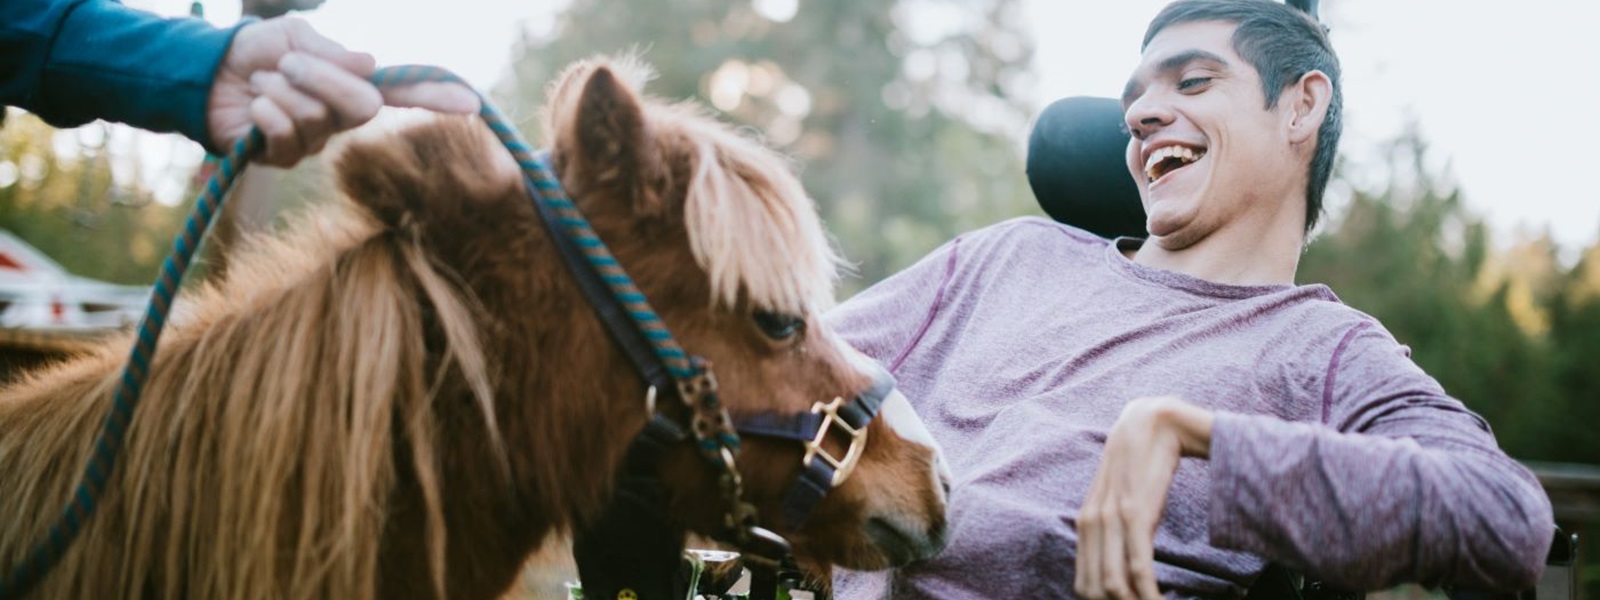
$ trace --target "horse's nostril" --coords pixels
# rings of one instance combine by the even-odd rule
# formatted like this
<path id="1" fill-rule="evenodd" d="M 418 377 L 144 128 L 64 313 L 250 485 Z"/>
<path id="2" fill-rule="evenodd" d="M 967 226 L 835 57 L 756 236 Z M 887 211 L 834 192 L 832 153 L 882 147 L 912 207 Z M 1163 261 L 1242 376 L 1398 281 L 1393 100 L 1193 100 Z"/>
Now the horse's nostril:
<path id="1" fill-rule="evenodd" d="M 929 557 L 940 554 L 945 548 L 949 540 L 949 533 L 948 520 L 941 517 L 930 527 L 928 532 L 929 546 Z"/>
<path id="2" fill-rule="evenodd" d="M 872 518 L 866 523 L 865 530 L 867 534 L 885 555 L 891 566 L 901 566 L 915 560 L 914 545 L 904 531 L 882 518 Z"/>
<path id="3" fill-rule="evenodd" d="M 868 520 L 865 526 L 866 533 L 886 556 L 892 567 L 903 566 L 917 560 L 927 559 L 939 553 L 945 546 L 946 533 L 940 518 L 940 524 L 925 530 L 920 527 L 906 527 L 897 519 L 876 517 Z"/>

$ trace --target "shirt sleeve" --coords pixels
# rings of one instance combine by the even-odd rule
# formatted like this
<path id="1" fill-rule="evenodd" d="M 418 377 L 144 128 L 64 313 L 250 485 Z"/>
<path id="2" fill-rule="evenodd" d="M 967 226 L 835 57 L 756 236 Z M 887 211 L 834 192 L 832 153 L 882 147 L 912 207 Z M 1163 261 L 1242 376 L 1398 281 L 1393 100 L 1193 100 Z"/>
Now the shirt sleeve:
<path id="1" fill-rule="evenodd" d="M 215 72 L 230 44 L 237 28 L 219 29 L 194 18 L 167 19 L 107 0 L 6 0 L 0 3 L 0 72 L 0 101 L 31 111 L 56 126 L 76 126 L 99 118 L 160 132 L 176 132 L 207 145 L 206 107 Z"/>
<path id="2" fill-rule="evenodd" d="M 917 263 L 858 294 L 828 313 L 825 320 L 848 343 L 883 364 L 892 372 L 896 371 L 937 316 L 957 263 L 962 240 L 958 237 L 921 259 Z"/>
<path id="3" fill-rule="evenodd" d="M 1212 437 L 1209 529 L 1213 545 L 1251 552 L 1334 584 L 1359 589 L 1379 589 L 1403 582 L 1512 590 L 1533 586 L 1541 573 L 1553 530 L 1552 505 L 1531 473 L 1500 450 L 1486 422 L 1446 393 L 1410 360 L 1407 350 L 1373 323 L 1360 323 L 1343 338 L 1329 365 L 1325 393 L 1327 424 L 1289 423 L 1269 416 L 1217 414 Z"/>

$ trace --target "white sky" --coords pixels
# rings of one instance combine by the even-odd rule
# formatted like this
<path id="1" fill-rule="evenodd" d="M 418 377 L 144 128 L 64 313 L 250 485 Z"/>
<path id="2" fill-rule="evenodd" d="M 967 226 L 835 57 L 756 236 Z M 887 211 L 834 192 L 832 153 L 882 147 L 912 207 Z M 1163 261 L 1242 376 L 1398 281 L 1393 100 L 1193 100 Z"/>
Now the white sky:
<path id="1" fill-rule="evenodd" d="M 1372 149 L 1395 133 L 1407 115 L 1416 115 L 1437 159 L 1448 161 L 1470 207 L 1488 216 L 1499 232 L 1550 230 L 1567 248 L 1594 242 L 1600 234 L 1600 192 L 1585 176 L 1600 134 L 1595 81 L 1587 80 L 1600 49 L 1594 23 L 1600 23 L 1600 3 L 1586 0 L 1426 0 L 1323 0 L 1322 13 L 1330 22 L 1345 71 L 1347 121 L 1343 147 L 1347 158 L 1361 171 L 1383 169 Z M 425 63 L 446 66 L 486 89 L 500 77 L 521 27 L 547 28 L 563 0 L 331 0 L 304 17 L 321 31 L 349 47 L 374 53 L 380 64 Z M 1144 26 L 1167 0 L 1024 0 L 1035 44 L 1038 84 L 1032 101 L 1037 108 L 1069 95 L 1116 96 L 1136 60 Z M 238 17 L 238 0 L 203 0 L 209 20 L 228 24 Z M 128 4 L 166 14 L 186 14 L 189 0 L 127 0 Z"/>

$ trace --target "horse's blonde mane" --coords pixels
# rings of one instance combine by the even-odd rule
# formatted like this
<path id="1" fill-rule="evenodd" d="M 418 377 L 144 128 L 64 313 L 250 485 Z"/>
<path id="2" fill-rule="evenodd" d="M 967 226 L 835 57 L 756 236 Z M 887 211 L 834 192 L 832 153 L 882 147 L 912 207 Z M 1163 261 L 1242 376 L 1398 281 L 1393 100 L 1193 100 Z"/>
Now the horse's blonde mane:
<path id="1" fill-rule="evenodd" d="M 833 288 L 841 261 L 826 236 L 812 201 L 782 158 L 765 147 L 709 121 L 684 120 L 684 124 L 710 130 L 700 132 L 693 175 L 689 186 L 685 216 L 691 244 L 698 263 L 709 273 L 713 298 L 727 306 L 734 306 L 742 291 L 754 305 L 794 315 L 824 310 L 833 303 Z"/>
<path id="2" fill-rule="evenodd" d="M 788 159 L 708 115 L 704 109 L 694 103 L 667 103 L 643 95 L 639 96 L 655 141 L 684 144 L 693 161 L 684 215 L 694 257 L 709 276 L 713 301 L 729 309 L 745 299 L 758 307 L 798 315 L 831 307 L 841 261 L 823 228 L 813 202 L 799 182 Z M 615 58 L 602 57 L 575 64 L 552 83 L 549 106 L 544 115 L 544 132 L 571 132 L 571 127 L 561 127 L 558 120 L 574 118 L 575 88 L 596 68 L 607 67 L 636 92 L 654 76 L 653 70 L 631 54 Z"/>
<path id="3" fill-rule="evenodd" d="M 341 204 L 303 217 L 282 239 L 261 238 L 233 258 L 228 282 L 190 295 L 162 344 L 101 509 L 38 593 L 42 597 L 141 597 L 153 588 L 167 590 L 167 597 L 244 598 L 372 598 L 377 594 L 379 549 L 394 487 L 402 476 L 421 488 L 427 517 L 427 554 L 435 591 L 443 597 L 445 555 L 435 412 L 430 403 L 445 369 L 451 370 L 473 390 L 493 433 L 488 367 L 468 300 L 434 268 L 418 243 L 404 231 L 383 231 L 371 217 Z M 128 346 L 112 343 L 100 355 L 36 375 L 0 396 L 0 462 L 13 464 L 0 472 L 0 528 L 0 566 L 10 570 L 57 515 L 77 477 L 40 475 L 61 470 L 81 474 Z M 448 341 L 449 355 L 443 362 L 428 356 L 429 323 Z M 396 447 L 408 449 L 412 464 L 396 464 Z M 71 411 L 48 403 L 76 404 Z"/>

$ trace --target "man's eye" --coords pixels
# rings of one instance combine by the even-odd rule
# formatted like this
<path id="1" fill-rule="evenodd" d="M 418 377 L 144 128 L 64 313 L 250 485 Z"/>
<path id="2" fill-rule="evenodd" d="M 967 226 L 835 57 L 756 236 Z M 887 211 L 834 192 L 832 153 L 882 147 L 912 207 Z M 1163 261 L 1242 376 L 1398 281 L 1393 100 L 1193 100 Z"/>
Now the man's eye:
<path id="1" fill-rule="evenodd" d="M 1209 77 L 1194 77 L 1184 79 L 1179 82 L 1178 89 L 1181 91 L 1187 91 L 1204 85 L 1213 80 Z"/>

